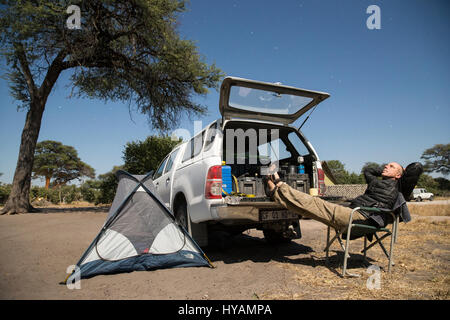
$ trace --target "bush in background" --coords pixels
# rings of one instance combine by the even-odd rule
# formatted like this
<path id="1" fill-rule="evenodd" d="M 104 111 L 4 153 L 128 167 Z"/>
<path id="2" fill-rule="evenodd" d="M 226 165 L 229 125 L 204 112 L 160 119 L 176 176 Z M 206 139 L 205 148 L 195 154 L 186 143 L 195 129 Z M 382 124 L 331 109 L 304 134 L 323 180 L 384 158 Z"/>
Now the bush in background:
<path id="1" fill-rule="evenodd" d="M 49 202 L 53 204 L 58 204 L 62 203 L 69 204 L 75 201 L 80 201 L 85 200 L 82 195 L 81 188 L 74 185 L 70 185 L 68 186 L 63 186 L 55 188 L 45 189 L 45 187 L 41 187 L 35 186 L 31 188 L 30 193 L 30 201 L 36 203 L 41 204 L 45 204 L 45 202 Z"/>
<path id="2" fill-rule="evenodd" d="M 8 198 L 11 191 L 11 184 L 4 184 L 0 183 L 0 205 L 4 205 L 6 202 L 6 201 Z"/>
<path id="3" fill-rule="evenodd" d="M 97 204 L 101 194 L 101 181 L 97 180 L 89 180 L 87 181 L 81 185 L 80 190 L 83 200 L 88 202 Z"/>
<path id="4" fill-rule="evenodd" d="M 115 195 L 118 183 L 115 174 L 116 171 L 123 167 L 116 166 L 109 172 L 100 176 L 95 180 L 88 180 L 80 186 L 72 185 L 63 186 L 46 189 L 45 187 L 33 186 L 30 191 L 30 201 L 36 205 L 59 204 L 63 203 L 68 204 L 78 201 L 83 201 L 95 204 L 111 204 Z M 5 202 L 9 194 L 7 185 L 0 185 L 0 201 Z"/>

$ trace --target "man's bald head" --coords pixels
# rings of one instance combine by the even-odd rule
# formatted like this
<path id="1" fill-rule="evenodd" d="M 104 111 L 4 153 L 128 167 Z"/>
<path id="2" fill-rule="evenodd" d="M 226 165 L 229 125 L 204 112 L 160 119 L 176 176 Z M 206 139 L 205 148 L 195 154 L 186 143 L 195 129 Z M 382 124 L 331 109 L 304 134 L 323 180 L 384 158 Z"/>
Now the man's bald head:
<path id="1" fill-rule="evenodd" d="M 383 170 L 382 172 L 382 176 L 385 178 L 392 179 L 396 179 L 396 180 L 400 179 L 404 172 L 404 170 L 402 166 L 398 163 L 396 162 L 392 162 L 385 165 Z"/>

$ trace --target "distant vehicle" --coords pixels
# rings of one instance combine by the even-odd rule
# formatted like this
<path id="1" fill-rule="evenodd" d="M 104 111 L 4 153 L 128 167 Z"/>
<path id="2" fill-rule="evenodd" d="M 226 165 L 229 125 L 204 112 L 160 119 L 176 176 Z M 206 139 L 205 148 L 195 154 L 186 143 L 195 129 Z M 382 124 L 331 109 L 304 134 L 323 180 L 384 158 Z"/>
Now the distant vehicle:
<path id="1" fill-rule="evenodd" d="M 434 194 L 429 192 L 427 192 L 427 190 L 423 188 L 415 188 L 413 191 L 413 199 L 416 201 L 428 200 L 432 201 L 434 197 Z"/>

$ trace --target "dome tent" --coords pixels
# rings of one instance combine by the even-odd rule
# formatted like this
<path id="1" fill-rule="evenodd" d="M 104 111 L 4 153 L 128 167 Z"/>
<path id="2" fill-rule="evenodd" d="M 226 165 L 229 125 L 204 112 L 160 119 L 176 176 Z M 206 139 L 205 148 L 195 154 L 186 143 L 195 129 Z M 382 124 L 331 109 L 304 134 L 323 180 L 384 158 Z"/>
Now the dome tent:
<path id="1" fill-rule="evenodd" d="M 174 216 L 161 200 L 156 191 L 149 173 L 145 175 L 132 175 L 120 169 L 116 174 L 119 181 L 116 194 L 103 227 L 78 262 L 74 271 L 69 275 L 64 283 L 70 283 L 82 278 L 89 278 L 96 275 L 177 267 L 206 266 L 213 266 L 201 249 L 182 226 L 175 222 Z"/>

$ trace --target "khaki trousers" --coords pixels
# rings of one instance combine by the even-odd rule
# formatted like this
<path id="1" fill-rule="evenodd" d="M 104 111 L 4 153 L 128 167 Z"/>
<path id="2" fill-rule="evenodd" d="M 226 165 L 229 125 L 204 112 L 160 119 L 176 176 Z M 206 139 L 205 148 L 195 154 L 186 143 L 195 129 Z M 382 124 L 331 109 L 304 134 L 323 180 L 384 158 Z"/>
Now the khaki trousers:
<path id="1" fill-rule="evenodd" d="M 274 199 L 290 211 L 299 215 L 319 221 L 338 230 L 341 230 L 347 227 L 352 209 L 323 200 L 292 188 L 285 183 L 283 183 L 276 191 L 274 195 Z M 360 213 L 357 210 L 353 215 L 353 221 L 366 221 L 366 218 Z"/>

